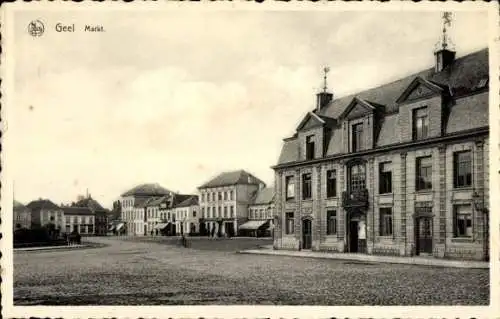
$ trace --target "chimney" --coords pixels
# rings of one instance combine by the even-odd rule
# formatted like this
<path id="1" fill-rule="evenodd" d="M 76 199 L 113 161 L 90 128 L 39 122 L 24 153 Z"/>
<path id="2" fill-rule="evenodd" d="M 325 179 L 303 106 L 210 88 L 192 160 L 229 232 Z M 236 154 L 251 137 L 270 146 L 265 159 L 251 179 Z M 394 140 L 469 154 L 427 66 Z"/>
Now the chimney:
<path id="1" fill-rule="evenodd" d="M 317 93 L 317 104 L 316 109 L 318 113 L 323 107 L 327 106 L 329 102 L 333 100 L 333 95 L 332 93 L 324 92 L 319 92 L 321 93 Z"/>
<path id="2" fill-rule="evenodd" d="M 446 49 L 441 49 L 435 52 L 435 61 L 436 59 L 435 68 L 435 73 L 443 71 L 446 67 L 452 64 L 455 59 L 456 52 Z"/>

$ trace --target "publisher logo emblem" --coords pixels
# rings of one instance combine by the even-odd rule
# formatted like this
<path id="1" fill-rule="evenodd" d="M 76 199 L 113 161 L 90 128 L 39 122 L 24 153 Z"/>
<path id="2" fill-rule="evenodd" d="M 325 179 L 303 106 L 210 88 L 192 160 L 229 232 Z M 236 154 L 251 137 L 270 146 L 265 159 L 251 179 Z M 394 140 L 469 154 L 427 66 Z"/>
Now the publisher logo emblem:
<path id="1" fill-rule="evenodd" d="M 40 37 L 44 32 L 45 28 L 43 23 L 39 20 L 34 20 L 30 22 L 28 26 L 28 32 L 31 36 L 36 37 Z"/>

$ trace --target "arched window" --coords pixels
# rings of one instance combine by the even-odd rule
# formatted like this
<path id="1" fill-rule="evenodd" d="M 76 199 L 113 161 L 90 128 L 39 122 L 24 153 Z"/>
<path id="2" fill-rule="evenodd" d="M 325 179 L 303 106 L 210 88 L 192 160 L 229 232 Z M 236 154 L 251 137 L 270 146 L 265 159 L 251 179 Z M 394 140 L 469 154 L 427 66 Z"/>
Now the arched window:
<path id="1" fill-rule="evenodd" d="M 356 163 L 350 167 L 350 178 L 349 183 L 351 192 L 356 192 L 362 190 L 366 188 L 366 169 L 364 163 Z"/>

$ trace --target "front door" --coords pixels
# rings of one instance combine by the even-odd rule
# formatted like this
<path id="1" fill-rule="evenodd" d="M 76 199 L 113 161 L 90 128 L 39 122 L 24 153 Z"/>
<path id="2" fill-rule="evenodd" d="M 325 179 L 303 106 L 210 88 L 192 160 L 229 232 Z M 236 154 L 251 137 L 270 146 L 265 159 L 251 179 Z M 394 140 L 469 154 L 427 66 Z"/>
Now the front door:
<path id="1" fill-rule="evenodd" d="M 311 220 L 308 219 L 304 219 L 303 222 L 302 228 L 303 236 L 302 245 L 302 249 L 311 249 L 312 245 L 312 233 Z"/>
<path id="2" fill-rule="evenodd" d="M 356 220 L 351 220 L 349 223 L 349 252 L 354 253 L 358 252 L 358 238 L 359 240 L 358 231 L 358 221 Z"/>
<path id="3" fill-rule="evenodd" d="M 418 217 L 416 220 L 416 255 L 425 254 L 432 254 L 432 217 L 428 216 Z"/>
<path id="4" fill-rule="evenodd" d="M 226 233 L 228 236 L 229 237 L 234 237 L 234 223 L 232 222 L 226 222 L 225 227 Z"/>

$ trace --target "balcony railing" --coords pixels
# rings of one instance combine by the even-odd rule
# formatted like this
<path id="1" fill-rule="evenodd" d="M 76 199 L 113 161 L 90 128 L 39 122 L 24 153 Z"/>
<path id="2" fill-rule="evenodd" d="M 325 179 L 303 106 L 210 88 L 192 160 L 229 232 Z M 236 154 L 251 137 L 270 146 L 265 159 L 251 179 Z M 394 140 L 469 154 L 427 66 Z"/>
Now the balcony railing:
<path id="1" fill-rule="evenodd" d="M 351 191 L 344 191 L 342 194 L 342 203 L 344 207 L 352 207 L 367 208 L 368 206 L 368 200 L 369 196 L 368 191 L 366 188 L 363 189 Z"/>

